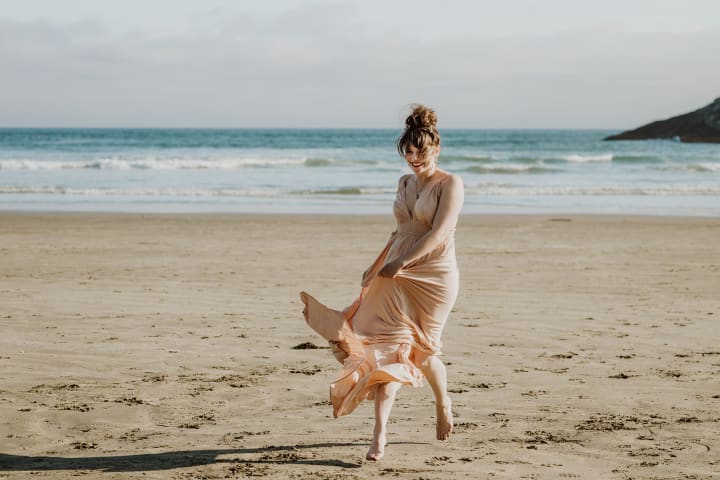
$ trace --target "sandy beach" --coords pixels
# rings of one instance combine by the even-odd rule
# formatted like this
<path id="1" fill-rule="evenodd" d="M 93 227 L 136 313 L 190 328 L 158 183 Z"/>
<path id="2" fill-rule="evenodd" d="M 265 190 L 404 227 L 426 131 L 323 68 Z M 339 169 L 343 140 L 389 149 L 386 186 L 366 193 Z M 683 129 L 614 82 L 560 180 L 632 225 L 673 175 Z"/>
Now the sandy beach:
<path id="1" fill-rule="evenodd" d="M 319 216 L 44 214 L 1 213 L 0 228 L 0 478 L 209 479 L 223 478 L 404 479 L 495 478 L 510 479 L 712 479 L 720 472 L 720 219 L 644 217 L 463 216 L 457 232 L 457 252 L 461 273 L 461 292 L 443 336 L 457 429 L 449 442 L 434 441 L 434 408 L 430 387 L 401 389 L 391 418 L 386 459 L 376 463 L 364 461 L 372 430 L 372 405 L 368 401 L 350 416 L 333 420 L 327 386 L 338 366 L 323 341 L 304 324 L 298 292 L 305 289 L 330 306 L 344 307 L 358 294 L 360 276 L 394 229 L 392 216 Z"/>

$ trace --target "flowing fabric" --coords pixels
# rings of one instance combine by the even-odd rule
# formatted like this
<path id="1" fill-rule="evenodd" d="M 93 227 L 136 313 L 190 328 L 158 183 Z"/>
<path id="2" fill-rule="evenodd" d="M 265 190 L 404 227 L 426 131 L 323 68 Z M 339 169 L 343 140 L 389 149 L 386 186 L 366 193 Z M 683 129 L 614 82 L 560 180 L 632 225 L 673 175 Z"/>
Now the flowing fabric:
<path id="1" fill-rule="evenodd" d="M 393 278 L 384 278 L 377 275 L 382 267 L 411 249 L 431 230 L 445 179 L 432 183 L 419 192 L 413 209 L 408 205 L 406 192 L 410 175 L 401 177 L 393 210 L 398 225 L 388 243 L 365 273 L 359 298 L 342 312 L 327 307 L 305 292 L 299 294 L 305 306 L 304 317 L 309 326 L 330 342 L 336 357 L 344 366 L 330 386 L 330 397 L 335 418 L 350 413 L 364 400 L 374 398 L 375 386 L 389 381 L 420 387 L 423 375 L 413 361 L 415 352 L 420 351 L 434 355 L 440 354 L 442 331 L 457 296 L 459 281 L 454 245 L 454 230 L 450 231 L 444 241 L 432 251 L 401 269 Z"/>

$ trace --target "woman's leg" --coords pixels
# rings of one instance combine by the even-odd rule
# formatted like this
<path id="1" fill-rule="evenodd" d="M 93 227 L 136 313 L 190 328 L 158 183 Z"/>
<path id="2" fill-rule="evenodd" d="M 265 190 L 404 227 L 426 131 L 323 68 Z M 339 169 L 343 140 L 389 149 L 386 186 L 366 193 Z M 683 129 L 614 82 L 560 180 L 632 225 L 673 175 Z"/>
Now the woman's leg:
<path id="1" fill-rule="evenodd" d="M 384 448 L 386 444 L 387 424 L 396 394 L 401 385 L 399 382 L 392 382 L 378 385 L 375 395 L 375 424 L 372 442 L 366 456 L 366 460 L 380 460 L 384 455 Z"/>
<path id="2" fill-rule="evenodd" d="M 452 432 L 453 428 L 453 423 L 451 401 L 447 393 L 447 376 L 446 369 L 442 361 L 436 356 L 427 354 L 420 351 L 415 351 L 415 363 L 421 370 L 427 379 L 433 391 L 436 402 L 436 436 L 438 440 L 446 440 Z"/>

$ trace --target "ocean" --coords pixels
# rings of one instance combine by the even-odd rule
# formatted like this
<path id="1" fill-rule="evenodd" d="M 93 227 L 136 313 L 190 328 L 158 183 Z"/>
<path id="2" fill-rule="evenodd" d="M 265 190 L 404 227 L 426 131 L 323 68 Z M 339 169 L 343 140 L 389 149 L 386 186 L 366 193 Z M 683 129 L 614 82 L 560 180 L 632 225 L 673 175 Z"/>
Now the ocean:
<path id="1" fill-rule="evenodd" d="M 18 129 L 0 129 L 0 211 L 33 211 L 273 213 L 390 214 L 399 176 L 410 171 L 394 149 L 399 130 L 369 129 Z M 720 217 L 720 144 L 685 144 L 668 140 L 602 142 L 614 130 L 442 130 L 441 167 L 462 177 L 466 195 L 464 213 L 503 214 L 615 214 L 705 216 Z"/>

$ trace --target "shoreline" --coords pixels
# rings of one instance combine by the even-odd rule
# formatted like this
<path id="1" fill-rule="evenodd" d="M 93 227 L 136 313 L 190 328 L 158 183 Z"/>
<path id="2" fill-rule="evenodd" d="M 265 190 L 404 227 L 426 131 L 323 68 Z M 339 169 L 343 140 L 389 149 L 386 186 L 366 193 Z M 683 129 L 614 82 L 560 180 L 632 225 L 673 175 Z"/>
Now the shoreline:
<path id="1" fill-rule="evenodd" d="M 166 204 L 162 206 L 140 205 L 96 206 L 80 205 L 72 209 L 62 203 L 57 206 L 47 203 L 24 208 L 19 207 L 15 200 L 4 204 L 0 200 L 0 213 L 83 214 L 173 215 L 259 215 L 274 216 L 278 215 L 299 216 L 309 215 L 346 216 L 375 216 L 392 215 L 392 198 L 388 197 L 381 202 L 373 200 L 369 203 L 358 204 L 353 201 L 340 201 L 327 203 L 320 197 L 317 204 L 314 199 L 300 198 L 296 203 L 260 204 L 254 200 L 248 203 L 204 205 L 182 204 Z M 720 218 L 720 208 L 712 203 L 705 203 L 683 197 L 684 203 L 669 205 L 670 197 L 655 199 L 655 204 L 633 204 L 623 207 L 614 199 L 614 203 L 607 204 L 597 203 L 592 199 L 587 203 L 568 208 L 558 205 L 533 206 L 531 198 L 525 198 L 518 205 L 498 203 L 477 204 L 475 198 L 467 197 L 461 216 L 603 216 Z M 537 200 L 542 204 L 543 200 Z"/>
<path id="2" fill-rule="evenodd" d="M 219 219 L 226 218 L 242 219 L 244 217 L 257 219 L 263 217 L 278 219 L 303 218 L 330 218 L 349 217 L 355 219 L 377 219 L 386 218 L 394 220 L 392 212 L 384 213 L 321 213 L 311 212 L 305 213 L 249 212 L 159 212 L 113 211 L 104 211 L 82 210 L 75 211 L 29 210 L 0 210 L 0 217 L 44 216 L 53 217 L 100 217 L 104 216 L 120 218 L 125 217 L 131 218 L 144 217 L 148 218 L 203 217 Z M 465 218 L 473 219 L 478 218 L 495 219 L 504 217 L 518 219 L 545 218 L 549 220 L 558 219 L 636 219 L 640 220 L 663 219 L 685 219 L 703 221 L 720 221 L 720 216 L 709 216 L 673 214 L 619 213 L 574 213 L 570 212 L 540 213 L 473 213 L 460 213 L 460 222 Z"/>

